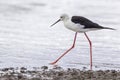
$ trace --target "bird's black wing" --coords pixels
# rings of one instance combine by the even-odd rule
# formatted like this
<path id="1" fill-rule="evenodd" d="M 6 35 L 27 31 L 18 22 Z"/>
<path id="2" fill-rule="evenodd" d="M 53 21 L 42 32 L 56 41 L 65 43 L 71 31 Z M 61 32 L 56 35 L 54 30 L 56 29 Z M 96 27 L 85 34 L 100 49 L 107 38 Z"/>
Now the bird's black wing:
<path id="1" fill-rule="evenodd" d="M 84 17 L 80 16 L 73 16 L 71 19 L 72 22 L 80 24 L 86 26 L 84 27 L 85 29 L 90 28 L 97 28 L 102 29 L 103 27 L 99 25 L 96 23 L 95 23 L 88 19 Z"/>

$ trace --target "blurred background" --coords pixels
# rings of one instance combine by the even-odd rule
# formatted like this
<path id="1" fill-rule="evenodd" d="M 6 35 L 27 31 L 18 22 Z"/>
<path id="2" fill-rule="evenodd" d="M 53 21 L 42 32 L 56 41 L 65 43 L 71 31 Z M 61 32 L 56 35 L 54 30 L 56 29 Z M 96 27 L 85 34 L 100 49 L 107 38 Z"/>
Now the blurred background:
<path id="1" fill-rule="evenodd" d="M 71 16 L 76 15 L 83 16 L 101 25 L 117 29 L 117 30 L 113 31 L 109 30 L 99 30 L 101 31 L 88 32 L 88 35 L 93 43 L 93 64 L 95 68 L 106 69 L 110 68 L 119 69 L 120 67 L 120 30 L 119 32 L 120 26 L 120 0 L 58 0 L 6 0 L 0 0 L 0 67 L 22 67 L 20 66 L 29 67 L 34 67 L 46 65 L 49 66 L 49 63 L 53 61 L 72 45 L 74 34 L 75 33 L 65 28 L 62 22 L 58 23 L 58 24 L 51 28 L 50 29 L 50 25 L 54 23 L 58 19 L 61 14 L 65 13 Z M 78 36 L 77 40 L 76 47 L 58 62 L 58 66 L 59 65 L 65 68 L 72 67 L 78 68 L 87 67 L 89 68 L 89 45 L 87 40 L 84 35 L 80 33 Z"/>

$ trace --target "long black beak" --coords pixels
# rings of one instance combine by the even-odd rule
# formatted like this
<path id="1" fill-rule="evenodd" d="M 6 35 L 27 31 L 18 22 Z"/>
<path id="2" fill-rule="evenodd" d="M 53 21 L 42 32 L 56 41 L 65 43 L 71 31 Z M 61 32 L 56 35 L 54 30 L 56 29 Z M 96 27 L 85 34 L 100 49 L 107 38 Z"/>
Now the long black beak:
<path id="1" fill-rule="evenodd" d="M 58 20 L 53 24 L 49 27 L 51 27 L 60 21 L 62 21 L 60 19 Z"/>

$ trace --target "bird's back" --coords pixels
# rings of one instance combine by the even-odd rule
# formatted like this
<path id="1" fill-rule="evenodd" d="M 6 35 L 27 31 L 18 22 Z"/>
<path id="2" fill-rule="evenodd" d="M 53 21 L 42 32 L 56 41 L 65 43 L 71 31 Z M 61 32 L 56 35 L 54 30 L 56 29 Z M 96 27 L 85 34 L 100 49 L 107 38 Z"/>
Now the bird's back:
<path id="1" fill-rule="evenodd" d="M 88 19 L 84 17 L 80 16 L 73 16 L 71 19 L 71 21 L 77 24 L 80 24 L 85 26 L 84 29 L 93 28 L 98 28 L 96 29 L 100 28 L 98 29 L 103 29 L 103 27 L 99 25 L 96 23 L 95 23 Z"/>

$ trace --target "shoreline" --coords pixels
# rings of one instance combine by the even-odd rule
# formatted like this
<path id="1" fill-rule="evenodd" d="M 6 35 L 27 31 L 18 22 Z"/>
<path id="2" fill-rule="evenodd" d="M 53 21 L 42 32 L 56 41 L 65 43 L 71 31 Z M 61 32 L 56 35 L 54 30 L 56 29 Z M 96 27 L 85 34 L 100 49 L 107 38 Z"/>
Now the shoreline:
<path id="1" fill-rule="evenodd" d="M 120 70 L 98 70 L 94 71 L 93 69 L 93 71 L 84 69 L 82 70 L 74 68 L 70 68 L 64 69 L 61 67 L 59 67 L 57 66 L 51 69 L 50 70 L 48 66 L 43 66 L 41 67 L 34 67 L 32 68 L 34 69 L 30 70 L 24 67 L 22 67 L 18 68 L 20 67 L 13 68 L 15 67 L 4 68 L 0 68 L 0 80 L 91 80 L 89 79 L 96 80 L 120 80 Z"/>

